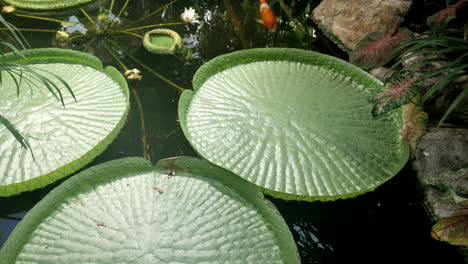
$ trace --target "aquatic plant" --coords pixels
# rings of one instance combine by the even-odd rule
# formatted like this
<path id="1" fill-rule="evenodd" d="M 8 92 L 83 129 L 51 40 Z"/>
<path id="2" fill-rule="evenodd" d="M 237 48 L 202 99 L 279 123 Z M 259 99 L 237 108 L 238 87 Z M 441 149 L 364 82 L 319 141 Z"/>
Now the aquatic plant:
<path id="1" fill-rule="evenodd" d="M 371 69 L 385 64 L 393 57 L 391 55 L 395 48 L 413 37 L 413 33 L 405 28 L 399 28 L 400 23 L 404 20 L 400 17 L 394 17 L 385 31 L 377 31 L 369 34 L 356 44 L 356 46 L 349 56 L 350 62 L 364 69 Z"/>
<path id="2" fill-rule="evenodd" d="M 131 55 L 143 42 L 144 37 L 140 32 L 145 29 L 184 24 L 184 22 L 165 23 L 137 26 L 147 19 L 157 14 L 177 1 L 173 0 L 151 12 L 141 17 L 135 21 L 130 21 L 122 17 L 126 10 L 130 1 L 126 0 L 118 12 L 115 12 L 115 1 L 111 0 L 107 7 L 101 6 L 98 12 L 95 16 L 89 14 L 85 9 L 81 8 L 76 9 L 82 14 L 82 18 L 78 19 L 79 14 L 70 17 L 70 21 L 65 21 L 57 19 L 35 15 L 22 14 L 14 11 L 11 15 L 32 19 L 49 21 L 58 23 L 61 28 L 58 30 L 50 29 L 17 29 L 23 31 L 53 32 L 56 33 L 56 38 L 57 46 L 81 51 L 95 55 L 105 62 L 112 60 L 116 61 L 124 73 L 130 70 L 123 62 L 123 57 L 128 57 L 141 67 L 146 69 L 150 68 Z M 178 90 L 183 91 L 182 87 L 174 83 L 152 69 L 149 72 Z"/>
<path id="3" fill-rule="evenodd" d="M 457 171 L 451 171 L 429 177 L 424 179 L 424 183 L 434 186 L 445 193 L 435 202 L 432 208 L 437 220 L 432 229 L 432 235 L 435 239 L 447 242 L 454 245 L 468 246 L 468 234 L 466 231 L 468 227 L 468 168 L 462 168 Z"/>
<path id="4" fill-rule="evenodd" d="M 172 30 L 166 29 L 155 29 L 145 33 L 143 44 L 146 49 L 153 53 L 160 54 L 173 54 L 181 50 L 183 46 L 183 42 L 182 39 L 178 33 Z"/>
<path id="5" fill-rule="evenodd" d="M 26 64 L 5 60 L 4 54 L 4 50 L 9 50 L 19 56 L 23 56 L 22 51 L 28 48 L 30 48 L 28 43 L 16 27 L 4 19 L 4 18 L 0 13 L 0 22 L 5 28 L 5 37 L 0 39 L 0 46 L 2 46 L 0 65 L 0 85 L 3 85 L 3 80 L 5 75 L 9 77 L 14 81 L 10 88 L 16 89 L 16 96 L 20 96 L 21 82 L 31 90 L 36 86 L 31 82 L 38 82 L 45 86 L 52 95 L 64 105 L 63 96 L 61 91 L 57 85 L 53 80 L 57 81 L 75 98 L 72 90 L 68 84 L 59 76 L 42 69 L 36 69 Z M 4 126 L 14 137 L 20 144 L 23 148 L 31 150 L 29 142 L 23 134 L 16 127 L 13 123 L 12 123 L 0 113 L 0 124 Z M 14 12 L 15 8 L 4 8 L 2 9 L 7 12 Z"/>
<path id="6" fill-rule="evenodd" d="M 3 164 L 0 168 L 0 196 L 8 196 L 43 187 L 78 170 L 102 152 L 118 133 L 125 121 L 129 106 L 129 93 L 124 77 L 113 67 L 104 68 L 96 57 L 80 52 L 62 49 L 34 49 L 23 51 L 19 54 L 11 53 L 2 55 L 2 62 L 10 67 L 9 72 L 14 74 L 2 76 L 0 111 L 2 118 L 10 121 L 28 142 L 28 146 L 34 155 L 30 155 L 26 149 L 15 143 L 15 135 L 10 133 L 8 126 L 0 126 L 0 159 Z M 28 71 L 24 71 L 24 66 L 41 73 L 41 78 L 47 78 L 54 87 L 47 87 L 41 79 Z M 66 90 L 65 84 L 73 89 L 73 94 L 60 92 Z M 20 97 L 17 91 L 21 91 Z"/>
<path id="7" fill-rule="evenodd" d="M 182 93 L 179 103 L 179 118 L 184 134 L 196 151 L 209 161 L 228 170 L 257 185 L 267 194 L 284 199 L 313 200 L 332 200 L 352 197 L 372 190 L 389 179 L 401 169 L 408 159 L 408 145 L 401 140 L 402 118 L 400 108 L 378 117 L 372 115 L 373 104 L 369 102 L 369 98 L 383 89 L 382 83 L 353 65 L 332 57 L 310 51 L 291 49 L 269 48 L 240 51 L 218 57 L 206 63 L 198 70 L 193 79 L 193 91 L 186 90 Z"/>
<path id="8" fill-rule="evenodd" d="M 4 0 L 4 2 L 17 7 L 25 9 L 40 10 L 51 10 L 67 8 L 82 5 L 94 1 L 92 0 L 37 0 L 33 1 L 29 0 Z"/>
<path id="9" fill-rule="evenodd" d="M 281 216 L 254 186 L 227 171 L 202 160 L 184 157 L 159 161 L 155 168 L 149 161 L 139 158 L 128 158 L 107 162 L 88 169 L 69 179 L 53 190 L 32 209 L 17 226 L 0 252 L 0 258 L 4 264 L 15 263 L 23 261 L 57 263 L 83 262 L 104 263 L 139 263 L 176 262 L 217 263 L 235 263 L 239 262 L 296 264 L 300 262 L 292 235 Z"/>

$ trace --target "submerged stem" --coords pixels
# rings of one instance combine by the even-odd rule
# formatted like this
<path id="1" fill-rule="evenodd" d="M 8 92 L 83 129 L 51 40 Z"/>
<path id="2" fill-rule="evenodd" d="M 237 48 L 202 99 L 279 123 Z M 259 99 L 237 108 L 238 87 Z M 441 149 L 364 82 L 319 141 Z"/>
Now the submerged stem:
<path id="1" fill-rule="evenodd" d="M 23 31 L 38 32 L 50 32 L 55 33 L 58 31 L 56 30 L 41 29 L 25 28 L 16 28 L 15 30 L 19 31 Z M 0 30 L 9 30 L 7 31 L 11 30 L 9 28 L 1 27 Z"/>
<path id="2" fill-rule="evenodd" d="M 111 2 L 109 8 L 108 7 L 109 12 L 113 12 L 112 11 L 114 4 L 115 0 L 111 0 Z"/>
<path id="3" fill-rule="evenodd" d="M 117 18 L 119 18 L 125 10 L 129 3 L 129 0 L 126 0 L 126 1 L 119 12 L 117 16 Z"/>
<path id="4" fill-rule="evenodd" d="M 170 2 L 159 8 L 147 15 L 135 21 L 128 25 L 129 26 L 131 26 L 152 16 L 156 14 L 165 8 L 166 8 L 176 2 L 178 0 L 174 0 Z"/>
<path id="5" fill-rule="evenodd" d="M 175 22 L 171 23 L 162 23 L 158 24 L 148 25 L 143 26 L 134 28 L 125 29 L 115 32 L 125 32 L 138 30 L 148 28 L 161 26 L 165 26 L 180 25 L 185 23 L 183 22 Z"/>
<path id="6" fill-rule="evenodd" d="M 139 38 L 144 39 L 144 37 L 138 34 L 131 32 L 120 32 L 118 33 L 122 33 L 134 36 Z"/>
<path id="7" fill-rule="evenodd" d="M 80 8 L 81 11 L 85 16 L 88 20 L 89 21 L 95 26 L 96 26 L 95 22 L 91 18 L 86 11 L 82 8 Z"/>
<path id="8" fill-rule="evenodd" d="M 163 81 L 167 83 L 180 91 L 184 91 L 184 88 L 174 83 L 160 74 L 155 71 L 151 68 L 136 58 L 132 55 L 131 54 L 127 54 L 128 58 L 129 57 L 135 62 Z M 119 49 L 122 49 L 116 42 L 110 39 L 108 39 L 109 43 L 111 43 L 115 47 Z"/>
<path id="9" fill-rule="evenodd" d="M 103 42 L 102 43 L 104 47 L 108 52 L 119 64 L 123 69 L 125 73 L 128 69 L 119 57 L 111 50 L 107 44 L 108 43 Z"/>
<path id="10" fill-rule="evenodd" d="M 132 91 L 132 95 L 134 96 L 137 106 L 140 117 L 140 126 L 142 133 L 141 139 L 143 148 L 143 157 L 148 160 L 149 160 L 149 155 L 147 147 L 147 143 L 145 123 L 144 113 L 140 98 L 137 92 L 136 93 L 136 89 L 131 89 Z"/>
<path id="11" fill-rule="evenodd" d="M 67 22 L 56 19 L 44 17 L 28 15 L 24 14 L 19 14 L 15 13 L 14 15 L 19 17 L 23 17 L 28 18 L 41 20 L 54 22 L 61 23 L 65 23 Z"/>
<path id="12" fill-rule="evenodd" d="M 162 80 L 180 91 L 184 92 L 184 88 L 174 83 L 160 74 L 158 73 L 148 66 L 144 64 L 139 60 L 133 56 L 132 55 L 128 55 L 131 59 L 154 75 Z"/>

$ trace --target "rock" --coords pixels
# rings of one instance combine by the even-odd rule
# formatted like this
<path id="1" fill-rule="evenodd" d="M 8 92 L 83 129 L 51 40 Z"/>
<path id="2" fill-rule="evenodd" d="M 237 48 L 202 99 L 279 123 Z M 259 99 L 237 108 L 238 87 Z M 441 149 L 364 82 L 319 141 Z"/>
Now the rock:
<path id="1" fill-rule="evenodd" d="M 328 37 L 344 50 L 347 51 L 354 49 L 355 45 L 369 33 L 377 31 L 384 31 L 393 17 L 398 16 L 403 17 L 407 12 L 412 4 L 412 0 L 355 0 L 351 1 L 347 0 L 324 0 L 313 10 L 313 18 L 315 22 L 325 34 Z"/>
<path id="2" fill-rule="evenodd" d="M 417 176 L 420 181 L 424 178 L 440 174 L 449 171 L 455 171 L 462 168 L 468 161 L 468 129 L 458 128 L 428 128 L 426 135 L 420 139 L 412 166 L 416 171 Z M 440 198 L 443 193 L 434 188 L 425 185 L 424 189 L 429 209 L 432 208 L 435 202 Z"/>
<path id="3" fill-rule="evenodd" d="M 460 128 L 428 128 L 426 135 L 421 138 L 416 153 L 416 159 L 413 163 L 413 168 L 416 170 L 418 178 L 442 173 L 451 170 L 457 170 L 462 168 L 463 164 L 468 162 L 468 129 Z"/>
<path id="4" fill-rule="evenodd" d="M 369 73 L 378 79 L 383 82 L 384 81 L 394 73 L 396 72 L 386 67 L 378 67 L 369 71 Z"/>

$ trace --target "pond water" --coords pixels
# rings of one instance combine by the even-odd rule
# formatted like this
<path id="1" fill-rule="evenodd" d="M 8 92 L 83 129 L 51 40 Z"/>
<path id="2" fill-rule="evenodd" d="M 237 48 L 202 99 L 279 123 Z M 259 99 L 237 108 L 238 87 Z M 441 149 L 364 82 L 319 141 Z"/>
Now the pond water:
<path id="1" fill-rule="evenodd" d="M 341 262 L 356 263 L 464 263 L 463 259 L 453 246 L 431 239 L 430 232 L 432 224 L 423 206 L 422 192 L 418 189 L 414 173 L 408 166 L 392 179 L 373 192 L 351 199 L 332 202 L 297 202 L 271 199 L 286 220 L 295 239 L 303 263 L 337 263 Z M 191 78 L 200 65 L 216 56 L 237 50 L 256 47 L 291 47 L 312 50 L 337 55 L 333 51 L 326 48 L 321 39 L 315 37 L 310 24 L 310 11 L 319 1 L 293 0 L 283 1 L 287 6 L 294 7 L 289 15 L 280 6 L 280 1 L 271 1 L 275 13 L 281 18 L 277 33 L 272 33 L 255 21 L 258 15 L 258 1 L 211 0 L 207 1 L 177 1 L 157 14 L 138 24 L 143 25 L 178 22 L 184 7 L 193 7 L 200 16 L 200 23 L 194 25 L 180 24 L 166 27 L 178 32 L 182 36 L 186 50 L 183 54 L 173 56 L 151 54 L 134 40 L 119 40 L 134 57 L 175 84 L 186 89 L 191 89 Z M 129 68 L 142 69 L 143 79 L 139 81 L 128 81 L 131 92 L 131 109 L 127 123 L 113 143 L 87 167 L 118 158 L 133 156 L 146 156 L 154 163 L 162 158 L 185 155 L 197 156 L 182 134 L 177 117 L 177 107 L 180 91 L 144 69 L 129 57 L 122 56 L 122 61 Z M 0 198 L 0 248 L 14 227 L 29 209 L 61 181 L 43 189 L 7 198 Z M 135 20 L 164 5 L 164 1 L 131 1 L 127 9 L 126 18 Z M 52 45 L 55 33 L 24 32 L 32 47 L 47 47 Z M 57 23 L 13 18 L 9 19 L 18 27 L 29 28 L 58 29 Z M 104 54 L 102 58 L 106 65 L 112 65 L 121 70 L 120 65 Z M 125 1 L 116 1 L 115 9 L 119 9 Z M 304 23 L 304 32 L 295 19 Z M 84 18 L 78 13 L 80 20 Z"/>

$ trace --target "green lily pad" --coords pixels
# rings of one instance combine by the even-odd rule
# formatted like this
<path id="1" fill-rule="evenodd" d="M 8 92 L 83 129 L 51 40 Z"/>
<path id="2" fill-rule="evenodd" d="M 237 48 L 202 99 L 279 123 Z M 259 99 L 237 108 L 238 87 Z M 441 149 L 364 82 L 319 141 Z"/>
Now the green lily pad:
<path id="1" fill-rule="evenodd" d="M 185 90 L 179 102 L 179 117 L 184 133 L 197 152 L 209 161 L 228 170 L 257 185 L 267 194 L 285 199 L 314 200 L 331 200 L 351 197 L 372 190 L 395 175 L 408 160 L 408 145 L 401 140 L 402 128 L 402 113 L 400 108 L 376 118 L 372 117 L 372 104 L 369 99 L 383 88 L 383 84 L 369 74 L 346 62 L 326 55 L 304 50 L 278 48 L 242 50 L 218 57 L 202 66 L 193 77 L 194 92 Z"/>
<path id="2" fill-rule="evenodd" d="M 38 263 L 234 263 L 300 263 L 292 236 L 282 217 L 267 204 L 262 194 L 252 185 L 227 171 L 204 161 L 185 157 L 160 161 L 155 168 L 146 160 L 139 158 L 128 158 L 104 163 L 86 170 L 69 179 L 52 191 L 32 209 L 16 227 L 0 252 L 0 258 L 4 264 L 21 262 Z"/>
<path id="3" fill-rule="evenodd" d="M 183 46 L 183 41 L 179 34 L 175 31 L 168 29 L 153 29 L 153 30 L 146 32 L 143 40 L 143 44 L 145 48 L 149 51 L 153 53 L 160 54 L 173 54 L 181 50 Z"/>
<path id="4" fill-rule="evenodd" d="M 4 2 L 17 7 L 26 9 L 45 10 L 52 10 L 66 8 L 76 6 L 87 3 L 92 1 L 94 0 L 4 0 Z"/>
<path id="5" fill-rule="evenodd" d="M 125 121 L 129 106 L 129 91 L 124 77 L 113 67 L 104 68 L 96 57 L 81 52 L 59 49 L 38 49 L 23 52 L 24 57 L 11 54 L 4 56 L 5 61 L 12 63 L 22 63 L 47 77 L 57 85 L 62 92 L 64 105 L 48 91 L 47 87 L 28 72 L 23 72 L 22 79 L 16 75 L 16 81 L 6 72 L 2 73 L 0 109 L 1 115 L 11 122 L 28 140 L 32 153 L 20 145 L 6 127 L 0 125 L 0 196 L 8 196 L 43 187 L 81 168 L 102 152 L 116 136 Z M 65 80 L 73 91 L 76 101 L 73 97 L 56 76 Z M 20 85 L 18 95 L 15 81 Z"/>

